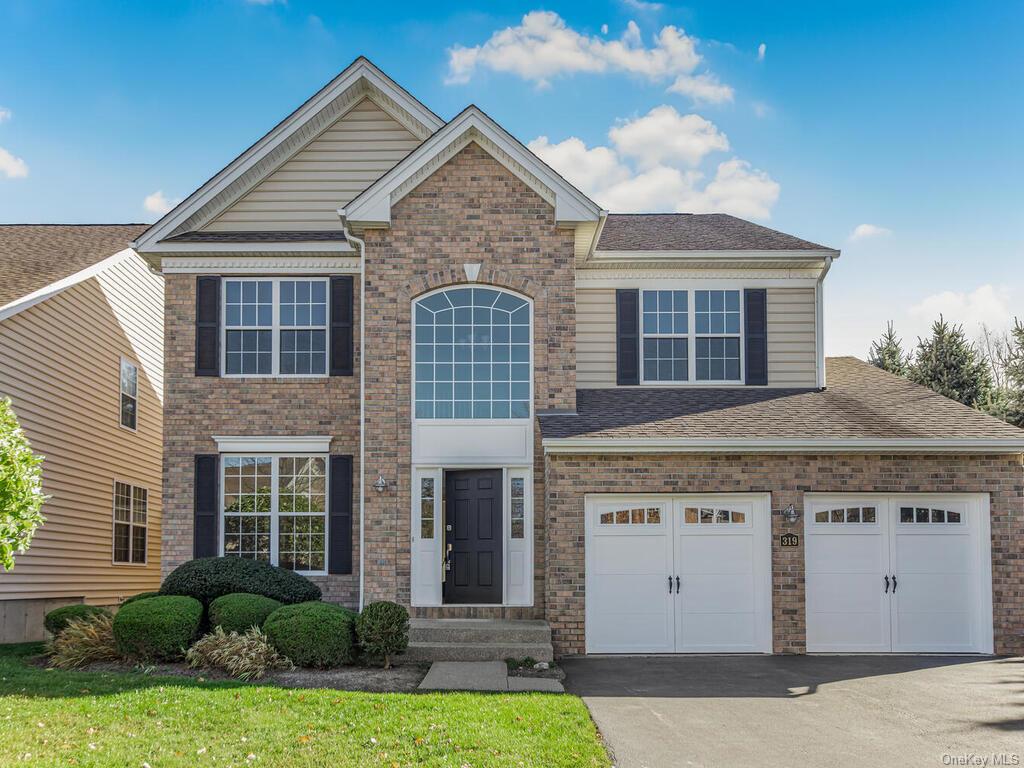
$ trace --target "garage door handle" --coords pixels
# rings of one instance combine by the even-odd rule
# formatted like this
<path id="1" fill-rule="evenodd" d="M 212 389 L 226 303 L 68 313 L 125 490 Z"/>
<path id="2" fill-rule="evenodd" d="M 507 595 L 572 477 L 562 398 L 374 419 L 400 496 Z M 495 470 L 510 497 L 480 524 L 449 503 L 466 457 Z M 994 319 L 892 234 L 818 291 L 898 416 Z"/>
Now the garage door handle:
<path id="1" fill-rule="evenodd" d="M 892 577 L 892 583 L 893 587 L 892 591 L 894 595 L 895 594 L 897 586 L 897 579 L 895 575 L 895 573 Z"/>
<path id="2" fill-rule="evenodd" d="M 887 574 L 884 578 L 885 586 L 885 593 L 887 594 L 889 590 L 889 578 Z"/>
<path id="3" fill-rule="evenodd" d="M 673 583 L 672 576 L 668 576 L 668 590 L 669 594 L 672 594 L 672 587 Z"/>
<path id="4" fill-rule="evenodd" d="M 677 594 L 681 592 L 681 586 L 680 577 L 676 575 L 675 581 L 676 579 L 676 592 Z"/>

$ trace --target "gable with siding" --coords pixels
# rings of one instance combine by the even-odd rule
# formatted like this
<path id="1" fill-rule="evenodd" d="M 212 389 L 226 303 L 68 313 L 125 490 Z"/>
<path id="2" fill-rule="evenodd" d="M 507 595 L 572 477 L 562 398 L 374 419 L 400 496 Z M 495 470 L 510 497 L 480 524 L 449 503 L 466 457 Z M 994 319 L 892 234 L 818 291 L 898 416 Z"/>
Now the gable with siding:
<path id="1" fill-rule="evenodd" d="M 341 229 L 336 211 L 377 180 L 420 144 L 420 140 L 372 99 L 365 97 L 309 143 L 203 228 L 207 231 L 311 231 Z"/>

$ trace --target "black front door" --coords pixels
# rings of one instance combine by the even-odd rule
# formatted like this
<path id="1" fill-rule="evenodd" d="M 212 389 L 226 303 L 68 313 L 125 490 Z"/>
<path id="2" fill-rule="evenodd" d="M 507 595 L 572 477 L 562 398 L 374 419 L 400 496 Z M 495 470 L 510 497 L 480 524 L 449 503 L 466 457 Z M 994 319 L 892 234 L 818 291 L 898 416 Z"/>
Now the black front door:
<path id="1" fill-rule="evenodd" d="M 447 604 L 501 604 L 503 579 L 502 561 L 503 539 L 502 500 L 502 470 L 463 470 L 445 472 L 445 530 L 446 566 L 442 600 Z"/>

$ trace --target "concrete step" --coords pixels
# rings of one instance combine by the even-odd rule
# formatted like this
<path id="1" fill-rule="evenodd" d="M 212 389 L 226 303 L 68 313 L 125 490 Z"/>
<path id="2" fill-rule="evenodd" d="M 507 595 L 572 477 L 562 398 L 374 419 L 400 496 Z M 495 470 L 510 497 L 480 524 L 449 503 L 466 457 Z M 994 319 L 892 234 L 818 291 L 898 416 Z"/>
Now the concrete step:
<path id="1" fill-rule="evenodd" d="M 543 644 L 551 645 L 551 631 L 547 622 L 540 620 L 439 619 L 425 619 L 415 618 L 410 621 L 410 643 L 451 643 L 474 644 L 482 643 Z"/>
<path id="2" fill-rule="evenodd" d="M 530 657 L 538 661 L 553 661 L 553 650 L 550 643 L 481 642 L 471 643 L 447 642 L 410 642 L 406 653 L 401 657 L 403 661 L 501 661 L 507 658 L 520 659 Z"/>

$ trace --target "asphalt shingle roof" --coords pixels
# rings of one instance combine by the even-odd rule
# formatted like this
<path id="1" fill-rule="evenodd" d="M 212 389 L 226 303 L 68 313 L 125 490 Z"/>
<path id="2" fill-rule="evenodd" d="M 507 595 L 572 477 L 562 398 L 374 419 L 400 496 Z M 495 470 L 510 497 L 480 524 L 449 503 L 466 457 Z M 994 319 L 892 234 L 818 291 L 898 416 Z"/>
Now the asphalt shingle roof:
<path id="1" fill-rule="evenodd" d="M 597 248 L 603 251 L 666 250 L 670 251 L 705 250 L 834 250 L 727 214 L 608 214 Z"/>
<path id="2" fill-rule="evenodd" d="M 48 285 L 89 267 L 127 247 L 148 226 L 144 224 L 126 224 L 122 225 L 0 225 L 0 307 Z"/>
<path id="3" fill-rule="evenodd" d="M 627 439 L 631 438 L 750 439 L 991 439 L 1024 440 L 1024 431 L 852 357 L 827 359 L 827 389 L 701 388 L 577 389 L 577 414 L 540 414 L 543 438 Z"/>

